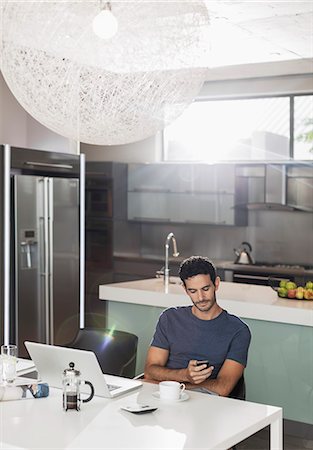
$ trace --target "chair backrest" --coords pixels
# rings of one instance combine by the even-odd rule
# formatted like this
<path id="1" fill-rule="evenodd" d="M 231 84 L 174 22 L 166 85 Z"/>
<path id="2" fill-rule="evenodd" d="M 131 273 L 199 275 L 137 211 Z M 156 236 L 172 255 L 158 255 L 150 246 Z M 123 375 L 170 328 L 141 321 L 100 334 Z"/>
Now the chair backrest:
<path id="1" fill-rule="evenodd" d="M 246 392 L 244 376 L 242 376 L 239 380 L 236 385 L 232 391 L 228 396 L 228 397 L 236 399 L 245 400 L 246 396 Z"/>
<path id="2" fill-rule="evenodd" d="M 138 338 L 136 335 L 124 331 L 104 329 L 104 330 L 92 328 L 83 328 L 85 329 L 80 329 L 73 341 L 67 344 L 66 347 L 76 348 L 79 349 L 93 351 L 96 355 L 103 373 L 131 378 L 135 377 Z"/>

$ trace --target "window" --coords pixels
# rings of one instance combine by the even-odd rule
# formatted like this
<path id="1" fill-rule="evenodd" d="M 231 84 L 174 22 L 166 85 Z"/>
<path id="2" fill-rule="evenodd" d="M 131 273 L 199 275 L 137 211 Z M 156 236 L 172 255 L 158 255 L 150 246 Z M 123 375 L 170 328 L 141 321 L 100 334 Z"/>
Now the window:
<path id="1" fill-rule="evenodd" d="M 300 96 L 295 98 L 294 105 L 294 159 L 313 159 L 313 96 Z"/>
<path id="2" fill-rule="evenodd" d="M 238 99 L 208 100 L 199 100 L 190 105 L 183 115 L 164 130 L 164 159 L 168 161 L 211 161 L 209 162 L 248 160 L 287 160 L 293 155 L 294 159 L 313 159 L 313 95 L 286 96 Z"/>

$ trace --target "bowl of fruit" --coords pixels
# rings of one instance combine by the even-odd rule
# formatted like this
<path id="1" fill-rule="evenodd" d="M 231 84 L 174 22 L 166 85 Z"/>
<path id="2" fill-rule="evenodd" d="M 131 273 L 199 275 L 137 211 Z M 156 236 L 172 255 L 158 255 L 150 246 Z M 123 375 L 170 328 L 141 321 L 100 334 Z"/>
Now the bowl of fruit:
<path id="1" fill-rule="evenodd" d="M 313 282 L 309 281 L 303 286 L 297 286 L 293 281 L 287 280 L 280 280 L 279 287 L 275 288 L 279 297 L 283 298 L 299 300 L 313 300 Z"/>

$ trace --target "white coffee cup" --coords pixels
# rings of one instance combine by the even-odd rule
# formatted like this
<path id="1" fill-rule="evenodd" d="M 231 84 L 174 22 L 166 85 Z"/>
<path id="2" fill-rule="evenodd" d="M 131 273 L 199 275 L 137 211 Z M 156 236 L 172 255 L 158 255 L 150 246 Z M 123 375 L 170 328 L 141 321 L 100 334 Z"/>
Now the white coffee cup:
<path id="1" fill-rule="evenodd" d="M 174 401 L 176 401 L 180 399 L 184 390 L 185 390 L 185 384 L 174 381 L 164 381 L 159 383 L 159 396 L 161 400 Z"/>

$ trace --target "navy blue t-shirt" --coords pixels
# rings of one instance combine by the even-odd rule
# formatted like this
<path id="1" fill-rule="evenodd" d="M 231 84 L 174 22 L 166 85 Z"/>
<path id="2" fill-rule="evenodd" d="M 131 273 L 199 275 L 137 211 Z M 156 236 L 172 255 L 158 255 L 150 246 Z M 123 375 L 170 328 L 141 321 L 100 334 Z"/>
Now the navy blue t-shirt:
<path id="1" fill-rule="evenodd" d="M 200 360 L 208 360 L 210 365 L 215 366 L 211 378 L 216 378 L 221 367 L 226 359 L 234 360 L 246 366 L 247 360 L 248 350 L 251 338 L 251 334 L 247 325 L 239 318 L 223 310 L 219 316 L 211 320 L 202 320 L 196 317 L 192 312 L 192 306 L 186 307 L 176 307 L 166 309 L 160 316 L 151 344 L 151 346 L 158 347 L 169 351 L 169 356 L 166 367 L 174 369 L 186 368 L 191 359 Z"/>

